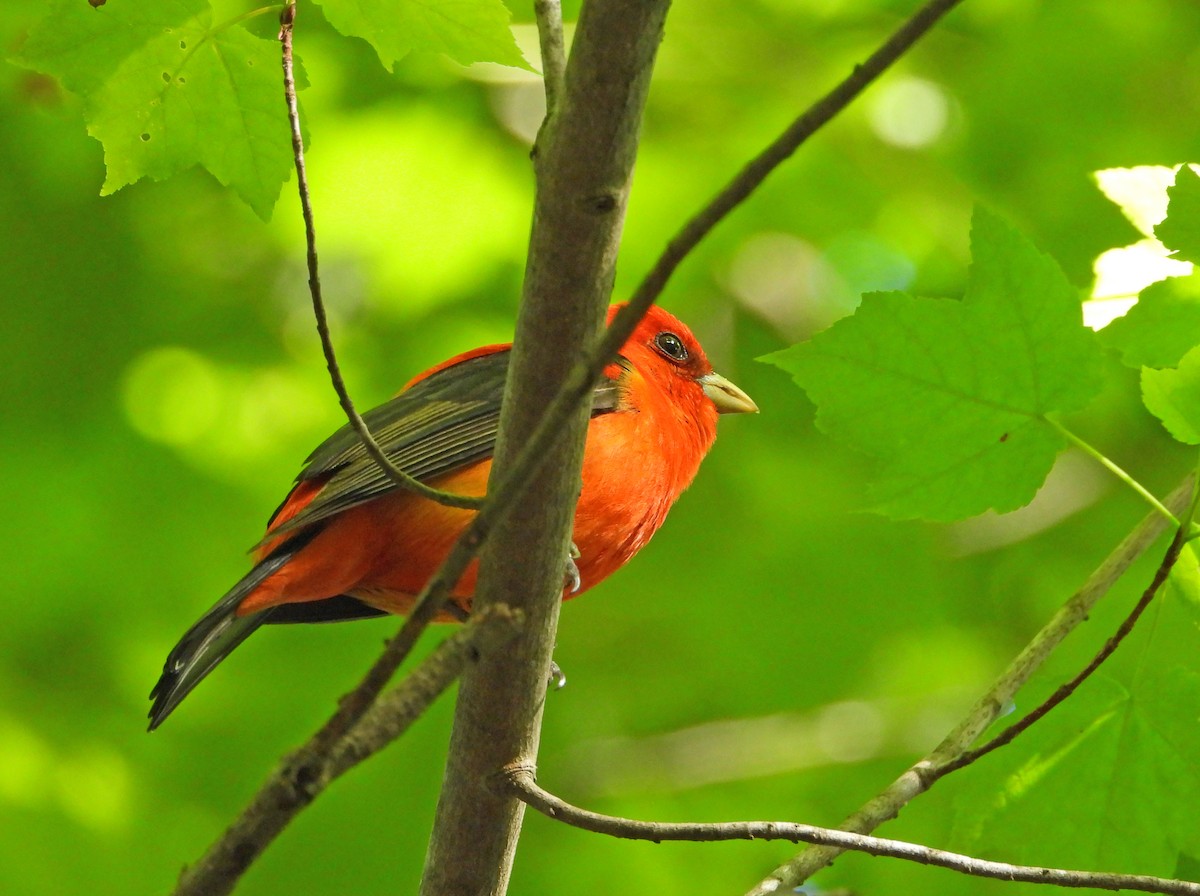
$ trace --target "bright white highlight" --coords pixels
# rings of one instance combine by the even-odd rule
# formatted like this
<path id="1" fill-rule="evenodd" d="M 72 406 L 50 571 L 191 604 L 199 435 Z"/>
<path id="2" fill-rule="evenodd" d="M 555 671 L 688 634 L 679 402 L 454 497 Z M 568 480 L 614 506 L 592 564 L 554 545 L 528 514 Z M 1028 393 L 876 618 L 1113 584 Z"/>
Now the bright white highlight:
<path id="1" fill-rule="evenodd" d="M 872 129 L 881 140 L 892 145 L 908 149 L 918 149 L 933 143 L 943 135 L 949 119 L 949 100 L 941 86 L 932 81 L 916 77 L 900 77 L 881 88 L 868 111 L 868 119 Z"/>

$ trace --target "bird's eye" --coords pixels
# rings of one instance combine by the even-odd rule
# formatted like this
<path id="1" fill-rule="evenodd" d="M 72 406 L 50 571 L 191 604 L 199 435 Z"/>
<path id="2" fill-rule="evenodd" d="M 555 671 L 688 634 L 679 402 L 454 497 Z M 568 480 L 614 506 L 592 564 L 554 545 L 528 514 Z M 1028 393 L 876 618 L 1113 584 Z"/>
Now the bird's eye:
<path id="1" fill-rule="evenodd" d="M 655 339 L 655 344 L 659 351 L 672 360 L 681 362 L 688 359 L 688 352 L 682 340 L 676 334 L 669 332 L 664 332 L 657 335 Z"/>

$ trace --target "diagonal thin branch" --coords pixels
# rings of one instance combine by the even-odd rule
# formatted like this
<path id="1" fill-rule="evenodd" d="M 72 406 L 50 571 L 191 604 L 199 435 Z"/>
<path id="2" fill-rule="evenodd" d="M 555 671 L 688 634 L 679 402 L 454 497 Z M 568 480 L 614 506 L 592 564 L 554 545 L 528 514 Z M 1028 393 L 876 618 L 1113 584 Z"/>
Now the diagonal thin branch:
<path id="1" fill-rule="evenodd" d="M 777 138 L 745 166 L 701 211 L 694 215 L 676 235 L 631 296 L 628 308 L 612 322 L 605 340 L 600 347 L 606 359 L 616 352 L 645 312 L 661 293 L 677 267 L 717 224 L 753 193 L 773 171 L 794 154 L 799 147 L 854 100 L 962 0 L 928 0 L 861 64 L 857 65 L 847 77 L 793 121 Z"/>
<path id="2" fill-rule="evenodd" d="M 400 487 L 447 506 L 462 508 L 478 508 L 482 502 L 481 498 L 450 493 L 429 486 L 395 466 L 389 459 L 372 435 L 349 395 L 334 350 L 319 278 L 314 219 L 307 179 L 294 76 L 293 55 L 293 29 L 296 12 L 295 0 L 290 0 L 282 11 L 279 38 L 281 42 L 285 92 L 299 192 L 306 237 L 309 284 L 316 325 L 331 381 L 343 410 L 367 452 L 390 480 Z"/>
<path id="3" fill-rule="evenodd" d="M 791 822 L 753 822 L 687 823 L 650 822 L 605 815 L 576 807 L 551 794 L 536 783 L 533 769 L 525 766 L 509 766 L 497 778 L 495 784 L 548 817 L 580 829 L 624 839 L 645 840 L 657 843 L 667 841 L 710 842 L 738 840 L 784 840 L 814 844 L 904 860 L 947 869 L 978 877 L 1067 887 L 1200 896 L 1200 883 L 1140 875 L 1083 871 L 1019 865 L 987 860 L 912 843 Z"/>
<path id="4" fill-rule="evenodd" d="M 503 648 L 517 633 L 523 617 L 505 607 L 495 606 L 478 614 L 440 644 L 416 669 L 378 702 L 347 735 L 330 749 L 317 751 L 310 742 L 282 760 L 247 807 L 204 855 L 181 875 L 173 896 L 221 896 L 230 892 L 246 870 L 297 814 L 346 771 L 399 737 L 460 674 L 467 664 Z"/>
<path id="5" fill-rule="evenodd" d="M 807 139 L 828 123 L 962 0 L 929 0 L 845 79 L 792 122 L 779 137 L 750 162 L 669 241 L 667 247 L 602 336 L 573 369 L 545 410 L 540 423 L 531 435 L 505 483 L 518 494 L 537 471 L 539 462 L 573 413 L 590 394 L 593 387 L 651 305 L 659 298 L 677 267 L 720 222 L 763 183 L 769 174 L 789 158 Z M 498 491 L 498 486 L 491 483 L 489 495 Z M 497 492 L 496 503 L 502 502 Z"/>
<path id="6" fill-rule="evenodd" d="M 1056 647 L 1079 625 L 1086 620 L 1091 609 L 1111 588 L 1120 577 L 1150 546 L 1165 529 L 1167 523 L 1157 512 L 1145 517 L 1105 559 L 1081 587 L 1034 637 L 961 721 L 934 750 L 903 773 L 899 778 L 843 821 L 840 830 L 867 834 L 897 815 L 904 806 L 929 788 L 939 768 L 961 756 L 997 718 L 1016 693 L 1032 676 Z M 747 896 L 766 896 L 798 887 L 836 859 L 843 851 L 837 847 L 814 846 L 805 850 L 777 869 L 748 892 Z M 1195 478 L 1189 474 L 1163 503 L 1176 514 L 1183 512 L 1191 499 Z"/>

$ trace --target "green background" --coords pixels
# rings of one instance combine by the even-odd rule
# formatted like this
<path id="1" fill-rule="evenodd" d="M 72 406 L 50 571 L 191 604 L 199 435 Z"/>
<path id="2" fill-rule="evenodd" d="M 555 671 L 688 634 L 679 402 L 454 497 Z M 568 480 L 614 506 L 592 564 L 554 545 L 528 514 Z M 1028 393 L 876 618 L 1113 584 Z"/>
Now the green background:
<path id="1" fill-rule="evenodd" d="M 1139 503 L 1074 454 L 1060 464 L 1047 520 L 991 517 L 951 526 L 893 522 L 859 512 L 871 464 L 813 431 L 811 404 L 783 372 L 753 360 L 805 338 L 851 309 L 862 291 L 896 288 L 933 296 L 962 294 L 972 205 L 983 201 L 1056 257 L 1083 296 L 1096 255 L 1139 236 L 1089 177 L 1095 168 L 1197 160 L 1199 10 L 1187 2 L 968 1 L 851 109 L 812 140 L 682 266 L 662 302 L 693 326 L 717 368 L 756 398 L 762 415 L 722 420 L 718 444 L 655 542 L 623 571 L 564 610 L 556 656 L 570 684 L 548 698 L 539 777 L 563 797 L 601 811 L 660 820 L 785 819 L 835 824 L 940 740 L 1004 664 L 1144 512 Z M 268 225 L 200 171 L 98 198 L 103 159 L 72 101 L 43 76 L 5 65 L 0 68 L 0 270 L 5 399 L 0 421 L 4 619 L 0 629 L 0 892 L 27 894 L 163 892 L 243 805 L 278 757 L 312 731 L 367 666 L 396 621 L 265 630 L 246 644 L 154 736 L 144 734 L 145 697 L 176 637 L 247 568 L 245 555 L 309 449 L 341 422 L 309 321 L 299 212 L 290 182 Z M 388 76 L 366 43 L 340 37 L 303 3 L 297 45 L 312 85 L 303 95 L 324 280 L 349 386 L 363 407 L 385 399 L 414 373 L 451 354 L 511 334 L 532 196 L 525 129 L 538 85 L 425 57 L 407 58 Z M 691 0 L 672 11 L 648 108 L 616 294 L 627 294 L 680 223 L 792 117 L 849 71 L 911 10 L 911 3 Z M 439 786 L 452 705 L 443 699 L 403 740 L 341 781 L 300 817 L 244 879 L 241 894 L 414 892 Z M 796 850 L 791 844 L 657 845 L 609 840 L 529 816 L 517 860 L 512 893 L 741 893 Z M 1190 459 L 1139 406 L 1136 375 L 1110 362 L 1104 396 L 1072 424 L 1159 493 L 1175 483 Z M 878 859 L 847 857 L 817 880 L 866 892 L 1014 892 L 1012 887 Z M 983 766 L 942 783 L 881 833 L 938 845 L 950 843 L 956 797 Z M 1048 818 L 1025 829 L 1021 854 L 1011 830 L 997 830 L 989 857 L 1049 863 L 1074 854 Z M 15 53 L 41 4 L 0 4 L 0 45 Z M 1149 577 L 1144 563 L 1113 596 L 1114 613 Z M 1086 655 L 1106 630 L 1093 626 L 1066 653 Z"/>

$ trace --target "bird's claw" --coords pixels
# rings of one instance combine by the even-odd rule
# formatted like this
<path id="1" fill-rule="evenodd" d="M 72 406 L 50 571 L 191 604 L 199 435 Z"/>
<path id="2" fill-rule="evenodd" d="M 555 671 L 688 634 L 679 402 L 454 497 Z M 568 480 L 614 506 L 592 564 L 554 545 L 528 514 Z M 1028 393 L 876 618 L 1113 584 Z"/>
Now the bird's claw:
<path id="1" fill-rule="evenodd" d="M 576 560 L 582 556 L 578 548 L 572 541 L 566 561 L 564 575 L 564 581 L 569 587 L 570 593 L 574 594 L 579 592 L 582 586 L 582 582 L 581 575 Z"/>
<path id="2" fill-rule="evenodd" d="M 549 672 L 548 686 L 553 690 L 561 690 L 565 685 L 567 680 L 565 675 L 562 670 L 555 661 L 551 660 Z"/>

